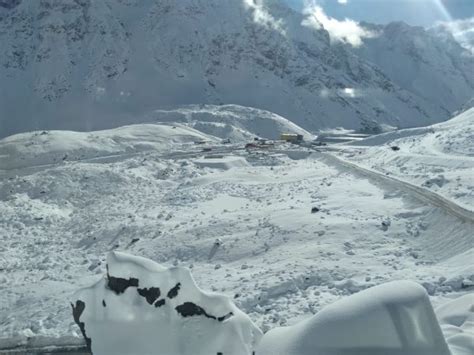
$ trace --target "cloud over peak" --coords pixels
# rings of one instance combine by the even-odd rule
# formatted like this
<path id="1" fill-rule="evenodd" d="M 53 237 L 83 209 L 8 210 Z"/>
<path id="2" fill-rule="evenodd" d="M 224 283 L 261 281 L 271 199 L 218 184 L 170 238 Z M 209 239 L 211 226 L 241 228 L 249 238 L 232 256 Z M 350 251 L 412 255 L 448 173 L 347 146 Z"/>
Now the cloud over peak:
<path id="1" fill-rule="evenodd" d="M 341 21 L 331 17 L 326 14 L 321 6 L 320 6 L 314 1 L 306 1 L 303 11 L 305 18 L 302 23 L 303 26 L 312 27 L 318 29 L 324 28 L 330 34 L 331 41 L 347 43 L 355 47 L 362 45 L 364 38 L 371 38 L 376 36 L 376 33 L 365 28 L 355 21 L 347 18 Z M 339 0 L 338 2 L 342 4 L 347 3 L 347 0 Z"/>
<path id="2" fill-rule="evenodd" d="M 435 28 L 440 29 L 452 34 L 453 37 L 464 47 L 469 50 L 474 54 L 474 17 L 465 19 L 457 20 L 446 22 L 438 22 Z"/>
<path id="3" fill-rule="evenodd" d="M 277 19 L 270 14 L 266 8 L 262 0 L 243 0 L 244 5 L 247 10 L 252 11 L 253 19 L 254 22 L 267 27 L 272 28 L 282 34 L 285 34 L 285 31 L 283 27 L 283 22 L 281 19 Z"/>

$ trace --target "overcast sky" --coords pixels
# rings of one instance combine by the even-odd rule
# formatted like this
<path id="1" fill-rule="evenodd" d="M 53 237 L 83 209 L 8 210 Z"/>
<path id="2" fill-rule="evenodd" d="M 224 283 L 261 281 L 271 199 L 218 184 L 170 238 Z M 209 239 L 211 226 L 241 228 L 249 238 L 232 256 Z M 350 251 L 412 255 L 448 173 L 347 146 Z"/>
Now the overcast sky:
<path id="1" fill-rule="evenodd" d="M 466 19 L 474 16 L 474 0 L 315 0 L 314 2 L 321 6 L 327 15 L 339 19 L 349 18 L 359 21 L 365 21 L 375 23 L 385 23 L 393 21 L 403 21 L 413 25 L 419 25 L 427 27 L 431 26 L 440 21 L 451 21 L 457 19 Z M 285 0 L 298 9 L 303 8 L 305 0 Z"/>

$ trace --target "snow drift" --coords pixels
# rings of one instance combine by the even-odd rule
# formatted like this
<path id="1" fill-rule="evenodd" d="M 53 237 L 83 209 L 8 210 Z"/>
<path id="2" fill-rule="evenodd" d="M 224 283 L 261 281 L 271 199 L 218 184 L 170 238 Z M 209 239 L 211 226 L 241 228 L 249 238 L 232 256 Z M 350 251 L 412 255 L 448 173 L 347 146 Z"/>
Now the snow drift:
<path id="1" fill-rule="evenodd" d="M 260 331 L 243 312 L 238 309 L 227 297 L 204 292 L 197 287 L 189 271 L 181 267 L 165 268 L 147 259 L 112 251 L 107 257 L 107 276 L 92 286 L 81 290 L 74 295 L 72 301 L 74 320 L 79 325 L 88 345 L 95 355 L 106 354 L 132 354 L 136 355 L 145 354 L 201 355 L 217 354 L 234 355 L 251 354 L 261 335 Z"/>
<path id="2" fill-rule="evenodd" d="M 215 137 L 209 136 L 189 127 L 177 124 L 141 124 L 121 127 L 115 129 L 92 132 L 54 131 L 31 132 L 14 135 L 0 140 L 0 169 L 10 169 L 57 163 L 62 161 L 81 160 L 120 154 L 135 153 L 152 150 L 163 150 L 168 149 L 174 144 L 199 142 L 204 141 L 216 141 Z"/>
<path id="3" fill-rule="evenodd" d="M 239 167 L 243 167 L 250 166 L 246 159 L 242 157 L 232 156 L 208 156 L 203 158 L 193 160 L 194 164 L 202 168 L 206 168 L 227 170 L 232 168 Z"/>
<path id="4" fill-rule="evenodd" d="M 454 354 L 459 355 L 467 355 L 474 354 L 474 294 L 471 293 L 445 303 L 436 309 L 436 313 L 438 317 L 443 332 L 450 347 Z"/>
<path id="5" fill-rule="evenodd" d="M 426 292 L 423 287 L 409 281 L 400 281 L 377 286 L 346 298 L 325 308 L 313 317 L 294 326 L 274 329 L 265 334 L 257 350 L 257 355 L 368 355 L 373 354 L 382 355 L 451 355 L 448 348 Z"/>

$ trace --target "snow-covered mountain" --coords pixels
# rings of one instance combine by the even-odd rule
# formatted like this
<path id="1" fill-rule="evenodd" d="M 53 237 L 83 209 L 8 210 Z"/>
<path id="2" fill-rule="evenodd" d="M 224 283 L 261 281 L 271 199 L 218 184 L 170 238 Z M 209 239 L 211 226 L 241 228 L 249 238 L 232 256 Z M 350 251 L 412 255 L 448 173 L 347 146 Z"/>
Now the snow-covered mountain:
<path id="1" fill-rule="evenodd" d="M 474 18 L 471 17 L 466 19 L 448 22 L 443 22 L 439 23 L 431 28 L 430 31 L 434 34 L 441 37 L 454 38 L 465 48 L 469 50 L 474 54 Z"/>
<path id="2" fill-rule="evenodd" d="M 365 39 L 364 44 L 356 49 L 356 53 L 361 57 L 378 66 L 393 82 L 418 96 L 427 100 L 439 109 L 446 111 L 442 116 L 450 115 L 474 96 L 473 64 L 473 56 L 455 40 L 453 36 L 447 33 L 443 37 L 433 30 L 428 31 L 421 27 L 413 27 L 401 22 L 394 22 L 385 26 L 365 24 L 362 25 L 378 35 Z"/>
<path id="3" fill-rule="evenodd" d="M 373 44 L 383 58 L 389 55 L 400 58 L 402 74 L 391 72 L 371 55 L 331 42 L 328 31 L 303 25 L 305 15 L 293 11 L 276 0 L 181 0 L 44 0 L 40 1 L 2 0 L 0 4 L 0 136 L 33 129 L 72 129 L 87 130 L 111 127 L 139 121 L 143 115 L 157 109 L 166 109 L 185 104 L 236 104 L 269 110 L 285 117 L 308 130 L 340 126 L 359 128 L 364 122 L 373 120 L 402 127 L 423 125 L 447 118 L 472 93 L 473 83 L 462 52 L 435 40 L 425 41 L 426 31 L 393 25 L 384 29 L 394 37 L 409 38 L 390 42 L 396 50 Z M 415 84 L 402 79 L 415 71 L 411 64 L 423 59 L 422 76 Z M 426 56 L 417 56 L 418 50 L 405 55 L 405 42 L 419 42 Z M 427 79 L 423 73 L 441 69 L 441 73 Z M 440 58 L 427 60 L 432 54 Z M 433 89 L 432 83 L 441 80 Z"/>

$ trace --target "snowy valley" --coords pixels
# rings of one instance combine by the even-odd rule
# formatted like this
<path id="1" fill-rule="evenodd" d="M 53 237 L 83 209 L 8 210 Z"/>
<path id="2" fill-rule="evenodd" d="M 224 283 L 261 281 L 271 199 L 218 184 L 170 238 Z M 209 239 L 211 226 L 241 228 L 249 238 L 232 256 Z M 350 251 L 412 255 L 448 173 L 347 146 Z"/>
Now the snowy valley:
<path id="1" fill-rule="evenodd" d="M 318 1 L 308 1 L 301 12 L 279 0 L 0 0 L 0 313 L 0 354 L 200 355 L 472 355 L 474 349 L 474 53 L 442 23 L 429 29 L 399 22 L 376 24 L 329 18 Z M 349 25 L 350 34 L 333 31 L 340 24 Z"/>
<path id="2" fill-rule="evenodd" d="M 468 150 L 474 109 L 452 120 L 414 133 L 409 130 L 371 137 L 356 143 L 305 147 L 277 141 L 260 142 L 254 147 L 245 148 L 245 140 L 228 142 L 190 127 L 192 122 L 137 125 L 111 130 L 86 133 L 47 131 L 20 134 L 0 141 L 1 174 L 0 199 L 2 244 L 0 258 L 1 277 L 0 344 L 81 344 L 80 332 L 72 318 L 68 301 L 75 290 L 93 284 L 104 273 L 107 253 L 116 250 L 148 258 L 164 265 L 190 268 L 199 286 L 226 295 L 264 332 L 279 326 L 292 325 L 311 316 L 335 301 L 371 287 L 393 280 L 413 280 L 424 286 L 434 306 L 442 305 L 449 300 L 471 292 L 474 280 L 472 237 L 473 216 L 470 177 L 473 172 L 472 158 Z M 414 160 L 407 169 L 414 169 L 421 153 L 432 157 L 436 147 L 443 155 L 434 157 L 450 163 L 443 189 L 423 183 L 430 177 L 437 179 L 440 170 L 423 170 L 424 178 L 412 179 L 409 171 L 401 177 L 424 191 L 415 193 L 405 185 L 359 171 L 346 163 L 359 164 L 359 159 L 374 170 L 389 158 Z M 465 216 L 425 197 L 425 190 L 462 204 Z M 265 121 L 269 131 L 282 132 L 295 127 L 280 120 Z M 445 142 L 449 138 L 449 148 L 425 144 L 426 138 Z M 460 201 L 454 191 L 466 192 Z M 245 131 L 244 137 L 255 135 L 255 131 Z M 399 152 L 389 148 L 399 144 Z"/>

